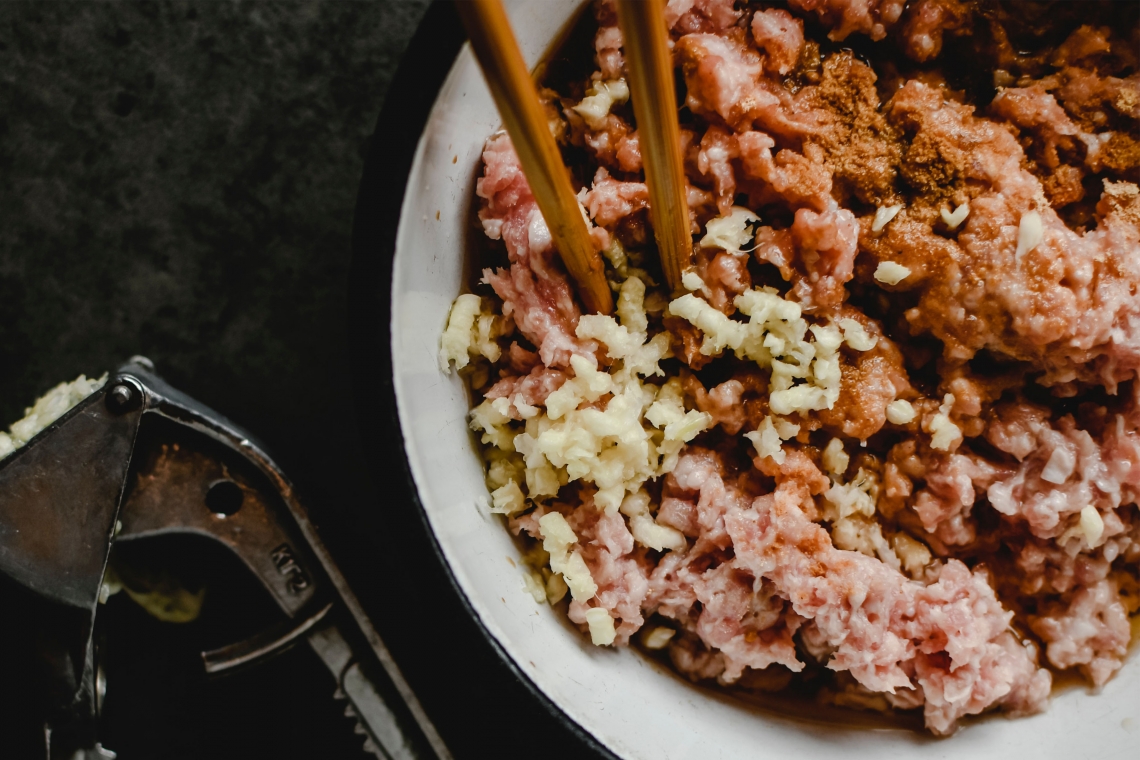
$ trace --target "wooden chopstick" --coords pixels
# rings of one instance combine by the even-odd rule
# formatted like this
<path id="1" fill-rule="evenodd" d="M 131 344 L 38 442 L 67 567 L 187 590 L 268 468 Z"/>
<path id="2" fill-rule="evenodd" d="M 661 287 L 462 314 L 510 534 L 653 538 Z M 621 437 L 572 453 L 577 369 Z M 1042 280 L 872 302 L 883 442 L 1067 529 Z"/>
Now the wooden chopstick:
<path id="1" fill-rule="evenodd" d="M 621 29 L 638 136 L 650 198 L 650 215 L 666 280 L 674 293 L 681 288 L 681 273 L 691 265 L 692 249 L 686 180 L 683 167 L 672 61 L 664 15 L 664 0 L 615 0 Z"/>
<path id="2" fill-rule="evenodd" d="M 578 286 L 578 291 L 587 310 L 607 314 L 613 312 L 613 298 L 605 276 L 601 257 L 594 247 L 559 150 L 549 128 L 536 86 L 527 68 L 500 0 L 462 0 L 455 4 L 463 21 L 476 56 L 521 163 L 523 170 L 564 264 Z"/>

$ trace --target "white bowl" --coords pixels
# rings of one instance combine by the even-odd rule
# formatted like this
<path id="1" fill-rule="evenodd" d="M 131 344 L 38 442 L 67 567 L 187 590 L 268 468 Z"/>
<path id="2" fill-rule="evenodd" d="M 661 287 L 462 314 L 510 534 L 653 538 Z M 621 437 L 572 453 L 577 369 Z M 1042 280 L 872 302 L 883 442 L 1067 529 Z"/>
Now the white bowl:
<path id="1" fill-rule="evenodd" d="M 465 237 L 472 233 L 469 216 L 483 142 L 501 123 L 469 47 L 464 47 L 439 93 L 415 154 L 398 228 L 391 293 L 393 381 L 408 462 L 428 520 L 450 570 L 484 627 L 522 672 L 559 710 L 619 757 L 658 760 L 784 756 L 882 760 L 920 756 L 971 759 L 1140 757 L 1140 658 L 1133 657 L 1099 695 L 1077 687 L 1055 696 L 1047 713 L 1014 721 L 998 717 L 969 722 L 951 739 L 938 740 L 904 729 L 843 727 L 768 712 L 694 686 L 630 649 L 598 649 L 568 624 L 561 612 L 537 603 L 524 590 L 517 549 L 501 520 L 479 505 L 487 496 L 480 459 L 466 422 L 470 399 L 458 376 L 442 374 L 437 363 L 439 337 L 463 277 Z M 534 65 L 579 6 L 579 0 L 506 0 L 507 9 L 528 61 Z"/>

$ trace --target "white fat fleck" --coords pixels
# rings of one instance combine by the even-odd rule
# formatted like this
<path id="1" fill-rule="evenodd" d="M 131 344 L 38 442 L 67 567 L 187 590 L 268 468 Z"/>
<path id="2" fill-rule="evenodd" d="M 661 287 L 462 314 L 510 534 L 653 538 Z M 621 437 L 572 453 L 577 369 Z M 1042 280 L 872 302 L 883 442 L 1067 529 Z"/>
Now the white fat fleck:
<path id="1" fill-rule="evenodd" d="M 1078 139 L 1085 143 L 1087 149 L 1086 158 L 1086 163 L 1091 164 L 1095 164 L 1101 150 L 1116 134 L 1111 131 L 1093 134 L 1083 133 L 1077 135 Z"/>
<path id="2" fill-rule="evenodd" d="M 629 89 L 625 79 L 620 79 L 595 82 L 588 94 L 581 102 L 572 109 L 580 115 L 592 129 L 600 129 L 604 124 L 604 120 L 615 103 L 625 103 L 629 98 Z"/>
<path id="3" fill-rule="evenodd" d="M 1080 528 L 1090 548 L 1094 547 L 1101 538 L 1104 531 L 1104 522 L 1098 510 L 1094 506 L 1090 505 L 1082 509 L 1080 515 Z"/>
<path id="4" fill-rule="evenodd" d="M 829 473 L 838 477 L 843 475 L 846 471 L 849 465 L 850 459 L 844 449 L 842 442 L 836 438 L 832 438 L 822 453 L 822 462 L 825 468 Z"/>
<path id="5" fill-rule="evenodd" d="M 616 637 L 616 633 L 613 619 L 607 610 L 600 608 L 592 608 L 586 611 L 585 616 L 593 644 L 597 646 L 607 646 L 612 645 Z"/>
<path id="6" fill-rule="evenodd" d="M 536 255 L 540 254 L 552 245 L 553 239 L 552 234 L 540 210 L 536 207 L 530 213 L 527 231 L 528 246 L 531 253 Z"/>
<path id="7" fill-rule="evenodd" d="M 848 346 L 855 350 L 862 352 L 870 350 L 877 344 L 877 338 L 868 334 L 862 324 L 855 320 L 850 318 L 844 318 L 839 321 L 839 325 L 843 333 L 844 339 Z"/>
<path id="8" fill-rule="evenodd" d="M 687 269 L 682 274 L 682 284 L 685 289 L 691 292 L 700 291 L 706 286 L 701 277 L 692 269 Z"/>
<path id="9" fill-rule="evenodd" d="M 944 208 L 940 211 L 941 218 L 948 228 L 952 230 L 956 229 L 966 218 L 970 211 L 968 202 L 964 202 L 951 212 Z"/>
<path id="10" fill-rule="evenodd" d="M 1067 446 L 1059 445 L 1054 449 L 1041 474 L 1041 479 L 1054 484 L 1063 484 L 1074 472 L 1076 465 L 1076 456 Z"/>
<path id="11" fill-rule="evenodd" d="M 746 207 L 733 206 L 729 214 L 710 220 L 706 226 L 706 233 L 700 241 L 701 248 L 719 248 L 731 253 L 742 254 L 747 252 L 753 242 L 752 225 L 760 221 L 760 217 Z"/>
<path id="12" fill-rule="evenodd" d="M 674 629 L 662 626 L 658 626 L 647 630 L 642 635 L 642 643 L 645 648 L 651 650 L 659 650 L 664 648 L 674 636 L 676 632 Z"/>
<path id="13" fill-rule="evenodd" d="M 1035 249 L 1043 239 L 1044 229 L 1040 214 L 1036 211 L 1030 211 L 1022 214 L 1019 224 L 1016 257 L 1019 259 L 1027 253 Z"/>
<path id="14" fill-rule="evenodd" d="M 910 269 L 895 262 L 888 261 L 884 261 L 879 263 L 874 273 L 874 279 L 888 285 L 896 285 L 908 277 L 911 273 Z"/>
<path id="15" fill-rule="evenodd" d="M 949 415 L 955 401 L 954 394 L 946 394 L 937 414 L 932 419 L 929 426 L 929 431 L 931 435 L 931 447 L 938 450 L 948 451 L 954 443 L 962 439 L 962 432 L 950 419 Z"/>
<path id="16" fill-rule="evenodd" d="M 888 404 L 886 411 L 886 415 L 889 422 L 896 425 L 904 425 L 909 423 L 915 419 L 916 415 L 916 411 L 911 403 L 902 399 L 897 399 Z"/>
<path id="17" fill-rule="evenodd" d="M 891 221 L 896 217 L 903 207 L 900 203 L 892 206 L 880 207 L 877 210 L 871 226 L 872 232 L 878 233 Z"/>

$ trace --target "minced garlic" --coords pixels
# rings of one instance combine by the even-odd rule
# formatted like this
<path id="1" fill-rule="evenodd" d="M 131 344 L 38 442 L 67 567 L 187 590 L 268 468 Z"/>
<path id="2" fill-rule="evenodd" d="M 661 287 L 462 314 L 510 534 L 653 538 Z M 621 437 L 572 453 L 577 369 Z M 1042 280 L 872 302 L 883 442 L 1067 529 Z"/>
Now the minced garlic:
<path id="1" fill-rule="evenodd" d="M 595 82 L 584 99 L 571 109 L 583 117 L 591 129 L 598 130 L 604 126 L 604 120 L 614 105 L 628 101 L 630 95 L 628 85 L 624 79 L 620 78 L 615 80 Z"/>
<path id="2" fill-rule="evenodd" d="M 888 404 L 886 411 L 887 420 L 893 424 L 900 425 L 904 425 L 909 423 L 914 420 L 917 414 L 912 404 L 904 399 L 896 399 Z"/>
<path id="3" fill-rule="evenodd" d="M 942 220 L 950 230 L 956 229 L 966 218 L 970 211 L 968 202 L 964 202 L 951 213 L 945 208 L 941 209 L 940 214 Z"/>
<path id="4" fill-rule="evenodd" d="M 618 299 L 618 320 L 604 315 L 582 315 L 576 330 L 577 337 L 602 343 L 613 362 L 608 371 L 599 368 L 592 357 L 576 355 L 569 360 L 574 376 L 547 397 L 542 408 L 525 404 L 520 397 L 486 400 L 471 410 L 471 428 L 482 432 L 482 441 L 500 450 L 489 457 L 488 484 L 495 488 L 495 511 L 513 514 L 537 500 L 557 495 L 561 487 L 574 480 L 595 485 L 594 501 L 600 508 L 616 512 L 627 493 L 636 493 L 647 480 L 671 471 L 684 444 L 712 425 L 711 414 L 685 409 L 680 379 L 673 378 L 659 386 L 642 382 L 643 377 L 664 374 L 658 362 L 670 354 L 669 336 L 664 332 L 648 339 L 644 301 L 645 287 L 639 278 L 631 277 L 622 283 Z M 525 494 L 521 503 L 509 482 L 520 490 L 525 479 Z"/>
<path id="5" fill-rule="evenodd" d="M 951 421 L 949 415 L 955 401 L 954 394 L 946 394 L 937 414 L 930 421 L 928 431 L 931 435 L 931 447 L 938 450 L 946 451 L 950 450 L 951 446 L 962 439 L 961 429 Z"/>
<path id="6" fill-rule="evenodd" d="M 1079 525 L 1089 548 L 1094 548 L 1102 536 L 1104 531 L 1104 522 L 1098 510 L 1093 505 L 1087 505 L 1081 511 Z"/>
<path id="7" fill-rule="evenodd" d="M 4 458 L 23 446 L 36 435 L 46 428 L 83 400 L 98 390 L 106 383 L 107 375 L 103 374 L 99 379 L 88 379 L 85 375 L 81 375 L 74 381 L 60 383 L 36 400 L 31 407 L 25 407 L 23 418 L 11 424 L 7 432 L 0 431 L 0 459 Z"/>
<path id="8" fill-rule="evenodd" d="M 524 511 L 526 507 L 525 498 L 516 480 L 510 480 L 507 484 L 492 492 L 492 506 L 490 511 L 510 516 Z"/>
<path id="9" fill-rule="evenodd" d="M 662 626 L 651 628 L 646 628 L 642 634 L 641 639 L 643 645 L 646 649 L 653 650 L 659 650 L 664 648 L 674 636 L 676 632 L 674 629 Z"/>
<path id="10" fill-rule="evenodd" d="M 468 366 L 470 355 L 483 356 L 493 362 L 501 357 L 501 349 L 495 340 L 498 336 L 498 321 L 494 314 L 482 311 L 482 298 L 473 294 L 463 294 L 456 298 L 449 315 L 447 327 L 441 337 L 439 355 L 440 368 L 445 373 L 450 373 L 450 363 L 454 363 L 457 370 Z"/>
<path id="11" fill-rule="evenodd" d="M 897 533 L 892 540 L 893 547 L 901 562 L 902 569 L 913 578 L 917 577 L 931 561 L 932 557 L 930 550 L 921 542 L 904 533 Z"/>
<path id="12" fill-rule="evenodd" d="M 687 269 L 682 274 L 682 284 L 685 289 L 691 292 L 696 292 L 705 288 L 706 284 L 694 269 Z"/>
<path id="13" fill-rule="evenodd" d="M 824 493 L 823 518 L 831 523 L 831 535 L 833 543 L 837 548 L 848 551 L 856 551 L 877 558 L 897 570 L 901 568 L 901 561 L 890 544 L 883 535 L 881 527 L 874 519 L 879 491 L 879 482 L 874 473 L 860 468 L 853 480 L 846 484 L 840 480 L 842 473 L 833 474 L 833 485 Z"/>
<path id="14" fill-rule="evenodd" d="M 871 228 L 872 232 L 878 233 L 891 221 L 892 221 L 904 207 L 900 204 L 884 207 L 879 207 L 872 222 Z"/>
<path id="15" fill-rule="evenodd" d="M 584 602 L 593 597 L 597 592 L 597 586 L 579 550 L 569 551 L 578 539 L 564 517 L 560 513 L 552 512 L 539 517 L 539 524 L 543 537 L 543 549 L 550 554 L 549 565 L 552 571 L 562 575 L 575 601 Z"/>
<path id="16" fill-rule="evenodd" d="M 910 269 L 895 262 L 887 261 L 883 261 L 878 264 L 873 276 L 878 281 L 890 285 L 896 285 L 908 277 L 911 273 Z"/>
<path id="17" fill-rule="evenodd" d="M 822 453 L 822 462 L 826 470 L 831 474 L 837 477 L 841 477 L 846 471 L 849 465 L 850 458 L 846 453 L 842 442 L 837 438 L 832 438 Z"/>
<path id="18" fill-rule="evenodd" d="M 877 344 L 877 338 L 867 333 L 863 325 L 854 319 L 850 318 L 844 318 L 839 321 L 839 325 L 843 333 L 845 343 L 853 349 L 862 352 L 870 350 Z"/>
<path id="19" fill-rule="evenodd" d="M 656 523 L 650 511 L 650 496 L 645 490 L 627 495 L 619 508 L 621 513 L 629 517 L 630 532 L 639 544 L 658 551 L 671 550 L 679 550 L 687 546 L 684 534 L 674 528 Z"/>
<path id="20" fill-rule="evenodd" d="M 586 611 L 585 616 L 593 644 L 597 646 L 607 646 L 612 645 L 616 637 L 616 633 L 613 619 L 607 610 L 600 608 L 592 608 Z"/>
<path id="21" fill-rule="evenodd" d="M 746 323 L 731 319 L 694 294 L 687 294 L 670 303 L 668 313 L 686 319 L 705 335 L 700 352 L 712 357 L 730 348 L 738 358 L 750 358 L 761 367 L 771 371 L 769 404 L 773 413 L 780 415 L 832 408 L 839 396 L 841 374 L 837 352 L 844 338 L 835 325 L 809 325 L 802 315 L 800 305 L 782 298 L 773 288 L 752 289 L 736 297 L 733 305 L 750 320 Z"/>
<path id="22" fill-rule="evenodd" d="M 760 457 L 770 457 L 778 464 L 783 464 L 787 456 L 782 448 L 782 441 L 770 417 L 765 417 L 757 429 L 744 434 L 745 438 L 752 442 L 755 450 Z"/>
<path id="23" fill-rule="evenodd" d="M 541 604 L 547 601 L 547 596 L 545 586 L 541 573 L 533 571 L 527 571 L 523 573 L 524 589 L 531 595 L 535 602 Z"/>
<path id="24" fill-rule="evenodd" d="M 706 233 L 700 241 L 701 248 L 720 248 L 730 253 L 744 254 L 752 248 L 753 236 L 752 226 L 760 221 L 760 217 L 746 207 L 733 206 L 729 214 L 710 220 L 706 226 Z"/>
<path id="25" fill-rule="evenodd" d="M 1019 223 L 1016 256 L 1019 259 L 1027 253 L 1035 249 L 1043 239 L 1044 230 L 1040 214 L 1036 211 L 1028 211 L 1022 215 Z"/>

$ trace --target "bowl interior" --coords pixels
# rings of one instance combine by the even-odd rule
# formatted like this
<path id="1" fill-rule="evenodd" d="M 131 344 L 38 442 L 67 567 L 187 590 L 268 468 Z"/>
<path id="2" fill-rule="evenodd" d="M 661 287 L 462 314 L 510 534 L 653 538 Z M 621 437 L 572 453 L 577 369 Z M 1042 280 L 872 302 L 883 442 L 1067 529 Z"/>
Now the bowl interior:
<path id="1" fill-rule="evenodd" d="M 551 607 L 536 604 L 524 589 L 518 551 L 499 517 L 488 513 L 481 461 L 465 422 L 470 400 L 458 376 L 442 374 L 437 361 L 439 338 L 464 275 L 465 245 L 471 230 L 469 213 L 484 140 L 499 128 L 500 120 L 469 48 L 464 47 L 441 90 L 417 149 L 400 218 L 392 282 L 392 351 L 396 400 L 409 464 L 427 518 L 451 571 L 481 623 L 528 679 L 571 719 L 622 758 L 725 758 L 798 752 L 814 758 L 907 758 L 918 752 L 944 758 L 968 758 L 1129 756 L 1140 736 L 1140 661 L 1134 656 L 1098 696 L 1076 687 L 1055 695 L 1048 713 L 1014 721 L 993 717 L 968 723 L 951 740 L 936 740 L 910 730 L 860 727 L 774 713 L 692 685 L 634 651 L 595 648 Z M 580 0 L 508 0 L 506 5 L 528 61 L 533 65 L 581 5 Z"/>

